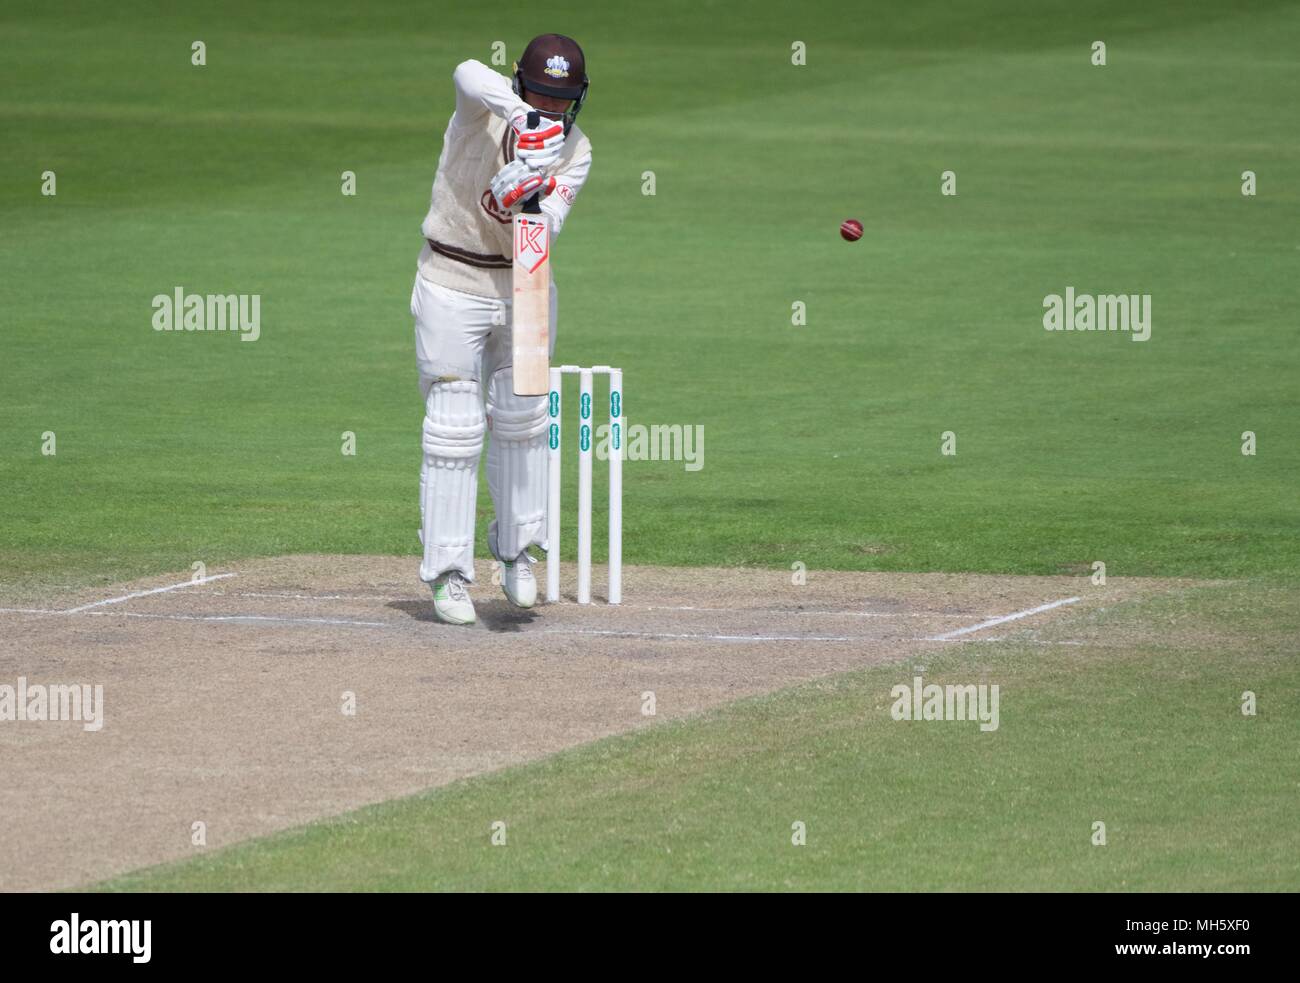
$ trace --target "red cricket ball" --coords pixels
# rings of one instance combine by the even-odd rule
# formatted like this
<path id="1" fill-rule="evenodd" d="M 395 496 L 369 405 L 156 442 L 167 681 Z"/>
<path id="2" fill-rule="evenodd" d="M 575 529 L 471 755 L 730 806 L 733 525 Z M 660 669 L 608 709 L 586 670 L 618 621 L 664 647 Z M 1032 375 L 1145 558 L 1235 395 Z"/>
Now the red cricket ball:
<path id="1" fill-rule="evenodd" d="M 863 225 L 859 220 L 853 219 L 847 219 L 841 223 L 840 230 L 841 236 L 847 241 L 851 242 L 860 239 L 863 233 Z"/>

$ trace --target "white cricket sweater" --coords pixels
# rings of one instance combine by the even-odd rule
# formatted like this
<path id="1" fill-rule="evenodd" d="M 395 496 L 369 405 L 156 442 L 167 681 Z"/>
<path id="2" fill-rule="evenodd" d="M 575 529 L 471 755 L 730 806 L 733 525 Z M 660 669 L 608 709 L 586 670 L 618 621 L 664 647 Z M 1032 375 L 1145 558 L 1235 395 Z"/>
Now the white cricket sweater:
<path id="1" fill-rule="evenodd" d="M 514 158 L 515 133 L 508 120 L 531 108 L 514 94 L 509 80 L 480 62 L 470 60 L 459 64 L 453 74 L 457 105 L 446 130 L 428 211 L 421 228 L 425 241 L 418 260 L 419 273 L 433 283 L 476 295 L 505 299 L 512 297 L 512 212 L 499 210 L 491 193 L 490 181 L 500 168 Z M 549 216 L 552 240 L 558 235 L 570 208 L 587 177 L 591 160 L 591 143 L 575 123 L 566 138 L 559 160 L 542 173 L 556 179 L 555 189 L 541 201 L 542 210 Z"/>

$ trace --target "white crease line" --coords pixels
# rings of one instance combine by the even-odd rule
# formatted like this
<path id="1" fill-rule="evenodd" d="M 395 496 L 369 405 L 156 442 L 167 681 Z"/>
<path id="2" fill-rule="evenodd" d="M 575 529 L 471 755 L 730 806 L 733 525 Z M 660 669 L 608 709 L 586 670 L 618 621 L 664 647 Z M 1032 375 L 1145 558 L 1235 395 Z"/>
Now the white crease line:
<path id="1" fill-rule="evenodd" d="M 234 573 L 224 573 L 193 580 L 188 580 L 182 583 L 135 592 L 118 597 L 103 600 L 64 610 L 60 613 L 70 614 L 83 612 L 97 607 L 120 603 L 133 599 L 172 591 L 188 587 L 201 585 L 214 581 L 231 577 L 238 576 Z"/>
<path id="2" fill-rule="evenodd" d="M 967 617 L 967 613 L 955 613 L 924 611 L 904 612 L 870 612 L 848 611 L 809 611 L 801 610 L 793 613 L 803 615 L 822 615 L 871 618 L 908 617 L 923 617 L 946 618 Z M 769 611 L 765 613 L 777 613 Z"/>
<path id="3" fill-rule="evenodd" d="M 1078 640 L 1049 640 L 1023 637 L 1005 636 L 989 636 L 979 639 L 969 639 L 964 641 L 983 642 L 1002 642 L 1006 641 L 1016 644 L 1051 645 L 1080 646 L 1087 646 L 1095 643 Z"/>
<path id="4" fill-rule="evenodd" d="M 942 641 L 957 644 L 980 644 L 1008 642 L 1012 644 L 1023 644 L 1053 646 L 1085 646 L 1097 644 L 1083 641 L 1067 640 L 1044 640 L 1017 638 L 1006 636 L 991 636 L 980 638 L 949 638 L 945 639 L 933 638 L 927 638 L 917 639 L 917 641 Z"/>
<path id="5" fill-rule="evenodd" d="M 872 642 L 881 640 L 857 636 L 795 636 L 727 635 L 696 633 L 669 633 L 590 629 L 543 629 L 542 634 L 567 634 L 664 639 L 695 639 L 700 640 L 764 642 L 768 641 L 799 642 L 823 641 L 830 642 Z"/>
<path id="6" fill-rule="evenodd" d="M 277 616 L 245 615 L 172 615 L 129 612 L 112 613 L 108 612 L 89 612 L 93 615 L 108 616 L 119 616 L 133 618 L 163 620 L 234 622 L 260 621 L 293 624 L 317 624 L 370 627 L 396 627 L 387 622 L 369 622 L 338 619 L 281 617 Z"/>
<path id="7" fill-rule="evenodd" d="M 751 612 L 759 609 L 743 607 L 715 606 L 644 605 L 637 606 L 643 610 L 695 611 L 706 612 Z"/>
<path id="8" fill-rule="evenodd" d="M 711 613 L 719 612 L 757 614 L 777 614 L 818 615 L 875 618 L 902 617 L 934 617 L 941 618 L 966 617 L 965 613 L 931 612 L 927 611 L 891 612 L 866 612 L 854 610 L 799 610 L 788 612 L 757 608 L 710 606 L 668 606 L 640 605 L 640 610 L 693 611 Z"/>
<path id="9" fill-rule="evenodd" d="M 321 600 L 381 601 L 410 599 L 409 595 L 318 595 L 268 592 L 238 592 L 212 591 L 208 594 L 219 596 L 227 596 L 272 599 Z"/>
<path id="10" fill-rule="evenodd" d="M 737 607 L 632 605 L 639 610 L 656 611 L 677 611 L 762 614 L 793 614 L 809 616 L 832 616 L 874 618 L 911 617 L 956 618 L 967 617 L 969 613 L 930 612 L 926 611 L 888 612 L 866 612 L 854 610 L 800 610 L 789 612 Z M 316 601 L 333 600 L 367 601 L 413 600 L 409 594 L 382 595 L 323 595 L 271 592 L 231 592 L 216 590 L 207 593 L 216 596 L 226 596 L 267 599 L 286 599 Z"/>
<path id="11" fill-rule="evenodd" d="M 1062 606 L 1080 601 L 1081 597 L 1077 596 L 1047 603 L 1033 608 L 994 618 L 969 626 L 939 635 L 926 637 L 924 641 L 946 641 L 993 626 L 1026 617 Z"/>

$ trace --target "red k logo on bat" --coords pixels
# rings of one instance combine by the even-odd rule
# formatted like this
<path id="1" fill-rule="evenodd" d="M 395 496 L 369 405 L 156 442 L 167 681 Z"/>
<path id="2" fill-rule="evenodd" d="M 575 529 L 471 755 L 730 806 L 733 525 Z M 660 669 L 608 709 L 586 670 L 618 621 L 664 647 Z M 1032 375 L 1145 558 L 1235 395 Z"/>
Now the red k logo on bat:
<path id="1" fill-rule="evenodd" d="M 516 235 L 515 252 L 519 262 L 531 275 L 549 256 L 549 240 L 547 227 L 544 221 L 521 217 L 516 226 Z"/>

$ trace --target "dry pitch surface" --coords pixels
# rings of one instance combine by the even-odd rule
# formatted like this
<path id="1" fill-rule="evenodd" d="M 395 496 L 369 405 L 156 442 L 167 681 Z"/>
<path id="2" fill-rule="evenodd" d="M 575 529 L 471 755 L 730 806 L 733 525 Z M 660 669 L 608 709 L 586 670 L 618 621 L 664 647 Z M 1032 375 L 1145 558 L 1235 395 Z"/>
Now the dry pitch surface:
<path id="1" fill-rule="evenodd" d="M 109 590 L 0 596 L 0 684 L 103 684 L 104 727 L 89 733 L 77 722 L 8 722 L 0 730 L 0 890 L 52 889 L 86 884 L 141 866 L 192 855 L 191 824 L 206 823 L 208 849 L 546 755 L 571 746 L 817 677 L 1071 619 L 1076 613 L 1152 596 L 1171 588 L 1171 581 L 1112 579 L 1102 588 L 1081 577 L 809 572 L 806 585 L 794 586 L 786 571 L 628 568 L 622 607 L 576 605 L 570 581 L 562 603 L 518 612 L 484 578 L 475 591 L 481 623 L 470 629 L 434 623 L 431 596 L 416 580 L 411 557 L 296 556 L 245 562 L 193 584 L 184 575 L 153 578 Z M 654 693 L 656 717 L 642 715 L 643 694 Z M 355 694 L 356 715 L 341 712 L 346 693 Z"/>

